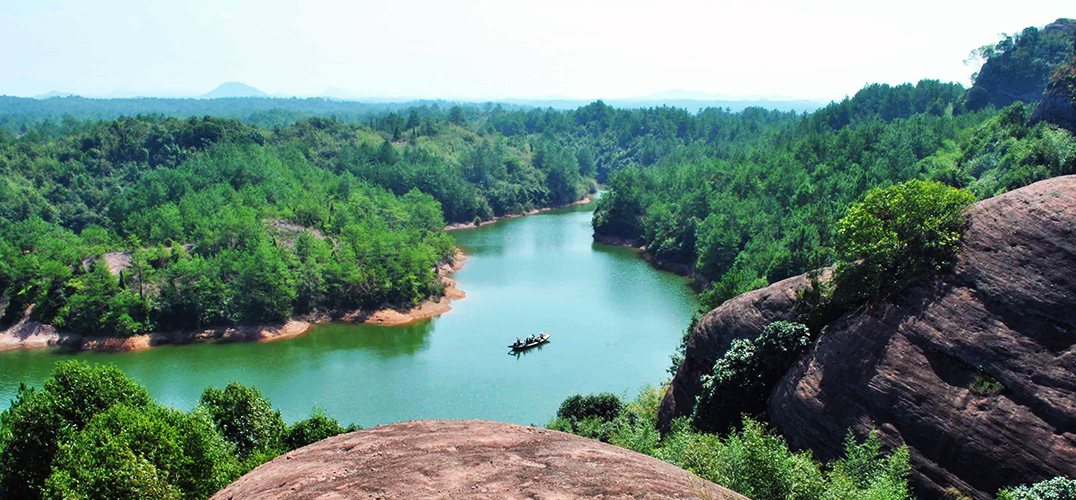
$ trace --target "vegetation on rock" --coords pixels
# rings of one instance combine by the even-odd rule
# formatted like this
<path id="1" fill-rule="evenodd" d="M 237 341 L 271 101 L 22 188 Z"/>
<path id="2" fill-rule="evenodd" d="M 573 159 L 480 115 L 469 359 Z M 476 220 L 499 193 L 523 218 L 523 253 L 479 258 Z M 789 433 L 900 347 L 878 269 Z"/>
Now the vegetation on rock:
<path id="1" fill-rule="evenodd" d="M 662 459 L 751 498 L 760 500 L 813 499 L 883 499 L 902 500 L 911 498 L 907 480 L 910 468 L 907 447 L 885 452 L 876 432 L 860 443 L 850 434 L 846 437 L 844 457 L 825 465 L 814 460 L 809 452 L 792 452 L 783 439 L 758 421 L 743 416 L 740 429 L 724 435 L 699 432 L 685 419 L 675 420 L 672 432 L 661 438 L 656 429 L 656 417 L 662 391 L 651 387 L 643 390 L 635 400 L 626 404 L 615 418 L 588 417 L 593 421 L 574 430 L 561 418 L 551 421 L 547 427 L 605 441 Z M 578 395 L 568 399 L 586 398 Z"/>
<path id="2" fill-rule="evenodd" d="M 724 432 L 741 422 L 742 415 L 750 415 L 756 418 L 764 413 L 767 399 L 774 386 L 784 374 L 799 358 L 812 340 L 811 332 L 805 325 L 786 321 L 777 321 L 767 326 L 757 338 L 750 340 L 736 339 L 725 353 L 715 364 L 712 373 L 702 377 L 702 394 L 698 397 L 692 417 L 692 423 L 695 428 L 710 432 Z"/>

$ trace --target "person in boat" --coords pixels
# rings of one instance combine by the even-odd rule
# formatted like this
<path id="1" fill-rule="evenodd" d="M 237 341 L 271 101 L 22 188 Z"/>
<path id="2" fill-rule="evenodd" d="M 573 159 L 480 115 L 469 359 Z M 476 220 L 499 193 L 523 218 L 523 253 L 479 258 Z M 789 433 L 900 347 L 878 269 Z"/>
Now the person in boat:
<path id="1" fill-rule="evenodd" d="M 523 344 L 519 337 L 517 337 L 514 345 L 516 346 L 520 346 L 523 345 Z"/>

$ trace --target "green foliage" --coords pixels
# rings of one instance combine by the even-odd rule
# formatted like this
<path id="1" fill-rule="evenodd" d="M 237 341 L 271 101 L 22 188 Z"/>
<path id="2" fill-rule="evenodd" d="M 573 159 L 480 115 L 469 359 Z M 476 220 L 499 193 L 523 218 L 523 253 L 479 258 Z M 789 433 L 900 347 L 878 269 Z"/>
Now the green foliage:
<path id="1" fill-rule="evenodd" d="M 297 422 L 286 430 L 283 440 L 285 447 L 289 449 L 297 449 L 333 436 L 343 433 L 361 429 L 361 427 L 353 426 L 346 428 L 340 425 L 337 420 L 327 415 L 322 407 L 316 407 L 308 419 Z"/>
<path id="2" fill-rule="evenodd" d="M 58 364 L 52 375 L 44 383 L 41 391 L 21 390 L 11 408 L 5 412 L 3 419 L 10 435 L 0 456 L 0 493 L 17 498 L 40 498 L 40 492 L 46 478 L 50 475 L 54 461 L 63 443 L 84 428 L 96 414 L 106 411 L 113 405 L 121 404 L 136 408 L 146 408 L 152 403 L 147 392 L 113 367 L 93 367 L 79 362 L 63 362 Z"/>
<path id="3" fill-rule="evenodd" d="M 560 415 L 548 424 L 548 428 L 604 441 L 664 460 L 751 498 L 765 500 L 835 500 L 839 499 L 886 500 L 911 500 L 907 479 L 911 470 L 908 448 L 903 446 L 886 453 L 879 432 L 871 432 L 861 443 L 849 431 L 844 444 L 844 455 L 826 466 L 813 459 L 809 451 L 793 453 L 783 438 L 771 432 L 765 424 L 744 416 L 739 429 L 724 436 L 698 432 L 686 418 L 674 419 L 671 432 L 662 438 L 656 430 L 657 412 L 666 389 L 644 387 L 635 399 L 623 405 L 618 414 L 590 415 L 576 421 Z M 779 337 L 792 337 L 803 325 L 782 325 L 782 334 L 771 335 L 771 343 L 780 343 Z M 578 396 L 573 396 L 561 406 L 578 407 Z"/>
<path id="4" fill-rule="evenodd" d="M 1023 485 L 998 491 L 997 500 L 1076 500 L 1076 480 L 1059 476 L 1054 478 L 1029 485 Z"/>
<path id="5" fill-rule="evenodd" d="M 84 335 L 129 335 L 155 330 L 276 322 L 298 313 L 411 306 L 443 292 L 434 268 L 453 256 L 453 240 L 441 230 L 446 223 L 479 220 L 577 200 L 591 184 L 580 175 L 577 148 L 539 139 L 511 139 L 442 122 L 436 134 L 420 135 L 418 120 L 443 120 L 448 113 L 420 106 L 403 115 L 389 114 L 370 120 L 370 128 L 324 117 L 301 120 L 269 130 L 215 117 L 180 120 L 149 116 L 96 123 L 73 122 L 66 130 L 46 134 L 50 140 L 26 138 L 0 146 L 0 294 L 8 302 L 2 322 L 13 322 L 32 306 L 33 318 Z M 395 145 L 387 139 L 394 133 L 406 136 L 407 144 Z"/>
<path id="6" fill-rule="evenodd" d="M 825 467 L 813 459 L 809 451 L 793 453 L 782 438 L 770 432 L 763 424 L 745 417 L 740 430 L 723 438 L 717 435 L 696 433 L 685 421 L 674 424 L 674 431 L 664 439 L 656 456 L 751 498 L 771 500 L 796 499 L 879 499 L 905 500 L 911 498 L 907 480 L 910 470 L 908 448 L 901 447 L 887 454 L 882 451 L 882 443 L 876 431 L 860 444 L 850 432 L 846 439 L 844 456 Z"/>
<path id="7" fill-rule="evenodd" d="M 981 198 L 986 198 L 1052 177 L 1076 173 L 1076 138 L 1068 131 L 1044 122 L 1029 127 L 1030 117 L 1034 107 L 1016 103 L 1005 108 L 995 117 L 985 122 L 972 133 L 957 159 L 954 168 L 960 175 L 972 180 L 967 183 L 967 188 Z"/>
<path id="8" fill-rule="evenodd" d="M 1071 31 L 1060 30 L 1044 33 L 1035 27 L 1027 27 L 1019 33 L 1008 35 L 1003 33 L 1000 41 L 972 51 L 971 58 L 983 62 L 980 71 L 973 75 L 974 86 L 965 93 L 957 104 L 957 112 L 975 111 L 987 106 L 1001 108 L 1023 99 L 1037 100 L 1042 96 L 1046 83 L 1059 66 L 1070 59 L 1073 43 Z"/>
<path id="9" fill-rule="evenodd" d="M 693 425 L 702 430 L 723 432 L 740 421 L 742 414 L 757 415 L 764 413 L 766 401 L 773 387 L 790 367 L 795 363 L 810 343 L 811 333 L 804 324 L 779 321 L 767 326 L 759 336 L 751 340 L 735 339 L 726 353 L 715 363 L 712 373 L 701 377 L 702 392 L 698 397 L 692 417 Z"/>
<path id="10" fill-rule="evenodd" d="M 202 403 L 189 414 L 166 408 L 151 400 L 145 390 L 114 367 L 91 366 L 80 362 L 60 362 L 39 391 L 23 387 L 9 410 L 0 413 L 0 498 L 41 499 L 205 499 L 241 475 L 282 452 L 359 427 L 343 427 L 317 407 L 311 417 L 289 428 L 256 389 L 230 383 L 224 390 L 206 389 Z"/>
<path id="11" fill-rule="evenodd" d="M 574 395 L 563 401 L 557 412 L 557 417 L 567 419 L 573 422 L 578 422 L 590 417 L 596 417 L 604 421 L 612 420 L 618 415 L 623 407 L 623 403 L 617 395 L 610 393 L 600 393 L 591 395 Z"/>
<path id="12" fill-rule="evenodd" d="M 972 393 L 982 396 L 987 397 L 999 395 L 1005 391 L 1005 387 L 1000 381 L 985 371 L 986 370 L 980 365 L 976 370 L 975 376 L 969 388 Z"/>
<path id="13" fill-rule="evenodd" d="M 210 387 L 204 390 L 200 402 L 224 438 L 235 445 L 239 460 L 246 460 L 258 451 L 271 451 L 274 456 L 283 450 L 286 427 L 279 411 L 274 411 L 271 405 L 258 389 L 231 382 L 222 390 Z"/>
<path id="14" fill-rule="evenodd" d="M 854 304 L 881 298 L 902 289 L 926 274 L 945 270 L 955 256 L 966 221 L 961 211 L 976 199 L 971 193 L 934 182 L 913 180 L 886 188 L 877 188 L 869 192 L 863 201 L 850 207 L 846 216 L 837 223 L 836 248 L 841 262 L 833 279 L 837 302 L 844 304 Z"/>

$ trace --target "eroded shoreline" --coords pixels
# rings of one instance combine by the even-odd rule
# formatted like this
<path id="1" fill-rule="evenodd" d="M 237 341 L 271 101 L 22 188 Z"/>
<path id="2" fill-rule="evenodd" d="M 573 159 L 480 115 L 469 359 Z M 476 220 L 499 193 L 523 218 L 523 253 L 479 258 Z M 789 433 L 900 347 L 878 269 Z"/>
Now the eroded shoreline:
<path id="1" fill-rule="evenodd" d="M 340 322 L 358 324 L 372 324 L 390 326 L 407 324 L 441 315 L 451 310 L 450 302 L 466 297 L 466 293 L 456 287 L 456 281 L 449 276 L 462 268 L 467 257 L 458 247 L 452 263 L 438 266 L 438 273 L 445 288 L 445 294 L 437 300 L 428 300 L 409 310 L 404 311 L 388 308 L 374 311 L 356 310 L 340 312 L 315 312 L 294 317 L 284 322 L 264 325 L 223 327 L 165 332 L 155 332 L 127 337 L 90 337 L 61 331 L 52 326 L 25 317 L 14 325 L 0 332 L 0 352 L 58 347 L 65 347 L 82 350 L 120 352 L 141 350 L 163 345 L 180 345 L 198 342 L 271 341 L 296 337 L 309 331 L 320 323 Z"/>

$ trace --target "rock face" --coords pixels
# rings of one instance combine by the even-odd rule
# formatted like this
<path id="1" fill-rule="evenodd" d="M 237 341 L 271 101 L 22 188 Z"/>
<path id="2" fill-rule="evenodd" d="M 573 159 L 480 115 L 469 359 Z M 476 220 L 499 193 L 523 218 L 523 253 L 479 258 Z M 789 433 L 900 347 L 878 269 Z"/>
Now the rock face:
<path id="1" fill-rule="evenodd" d="M 697 397 L 701 393 L 700 377 L 711 372 L 715 363 L 729 348 L 734 339 L 750 339 L 758 336 L 771 322 L 789 319 L 798 290 L 810 284 L 806 276 L 802 275 L 786 279 L 762 289 L 749 292 L 727 301 L 701 318 L 688 340 L 685 356 L 659 409 L 659 427 L 664 431 L 668 430 L 673 419 L 691 414 Z"/>
<path id="2" fill-rule="evenodd" d="M 978 203 L 968 210 L 970 221 L 953 274 L 911 288 L 882 303 L 847 314 L 826 326 L 810 352 L 787 373 L 769 398 L 768 417 L 796 447 L 813 449 L 819 458 L 828 459 L 840 453 L 843 438 L 849 428 L 861 436 L 876 427 L 889 446 L 909 445 L 914 466 L 913 483 L 919 496 L 938 499 L 949 486 L 981 499 L 992 498 L 999 488 L 1061 476 L 1076 477 L 1076 176 L 1063 176 L 1045 181 Z M 701 321 L 691 342 L 698 352 L 728 344 L 725 339 L 746 331 L 761 331 L 760 318 L 750 312 L 747 294 L 711 312 Z M 694 365 L 679 372 L 662 407 L 664 413 L 689 414 L 686 396 L 698 393 L 698 375 L 713 368 L 698 356 Z M 1002 394 L 984 396 L 970 390 L 984 374 L 1004 384 Z M 782 282 L 753 294 L 788 296 L 789 283 Z M 782 320 L 779 307 L 766 316 Z M 748 313 L 738 321 L 733 307 Z"/>
<path id="3" fill-rule="evenodd" d="M 1044 120 L 1076 133 L 1076 36 L 1073 36 L 1072 61 L 1068 67 L 1062 67 L 1054 77 L 1046 89 L 1042 99 L 1036 107 L 1031 119 L 1032 124 Z M 1076 31 L 1076 21 L 1071 25 L 1062 25 L 1055 29 L 1064 31 L 1067 27 L 1069 33 Z M 1049 28 L 1056 25 L 1050 25 Z"/>
<path id="4" fill-rule="evenodd" d="M 245 499 L 454 498 L 501 499 L 636 498 L 659 499 L 673 498 L 746 499 L 739 495 L 660 460 L 600 442 L 565 433 L 519 425 L 481 421 L 449 421 L 428 420 L 398 423 L 337 436 L 283 455 L 255 469 L 212 497 L 216 500 Z"/>
<path id="5" fill-rule="evenodd" d="M 1017 101 L 1035 102 L 1040 100 L 1056 66 L 1069 60 L 1071 54 L 1068 49 L 1076 32 L 1076 20 L 1061 18 L 1037 31 L 1037 36 L 1022 36 L 1015 45 L 993 56 L 982 66 L 974 83 L 956 103 L 957 112 L 977 111 L 989 105 L 1000 109 Z"/>

